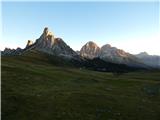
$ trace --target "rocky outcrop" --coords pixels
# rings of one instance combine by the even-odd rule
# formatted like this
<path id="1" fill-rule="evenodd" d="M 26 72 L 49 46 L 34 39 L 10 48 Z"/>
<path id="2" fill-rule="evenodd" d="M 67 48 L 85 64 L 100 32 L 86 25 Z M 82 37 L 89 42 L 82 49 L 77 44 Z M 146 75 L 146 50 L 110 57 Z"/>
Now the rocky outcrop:
<path id="1" fill-rule="evenodd" d="M 28 41 L 26 47 L 27 48 L 31 46 L 32 44 L 33 46 L 33 41 L 29 40 Z"/>
<path id="2" fill-rule="evenodd" d="M 88 42 L 81 48 L 80 52 L 80 56 L 87 58 L 92 59 L 99 56 L 100 49 L 97 45 L 97 44 L 91 41 Z"/>

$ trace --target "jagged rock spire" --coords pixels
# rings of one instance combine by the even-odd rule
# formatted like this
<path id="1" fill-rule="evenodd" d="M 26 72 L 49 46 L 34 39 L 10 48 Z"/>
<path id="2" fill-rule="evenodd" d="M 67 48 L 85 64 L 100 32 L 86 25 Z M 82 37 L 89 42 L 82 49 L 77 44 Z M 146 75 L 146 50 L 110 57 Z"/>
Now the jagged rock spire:
<path id="1" fill-rule="evenodd" d="M 35 44 L 34 46 L 36 47 L 34 48 L 44 52 L 55 55 L 61 55 L 74 56 L 78 54 L 73 50 L 60 38 L 55 38 L 52 32 L 50 32 L 48 27 L 45 27 L 42 34 L 39 39 L 37 39 Z"/>
<path id="2" fill-rule="evenodd" d="M 52 32 L 48 30 L 50 29 L 47 27 L 45 27 L 43 31 L 43 34 L 42 35 L 46 37 L 49 36 L 54 36 Z"/>
<path id="3" fill-rule="evenodd" d="M 54 43 L 54 37 L 53 33 L 49 31 L 48 27 L 45 27 L 42 34 L 39 39 L 36 40 L 37 44 L 38 44 L 37 47 L 42 48 L 52 48 L 52 47 Z"/>
<path id="4" fill-rule="evenodd" d="M 47 26 L 46 28 L 45 26 L 43 33 L 44 34 L 46 34 L 47 35 L 49 31 Z"/>
<path id="5" fill-rule="evenodd" d="M 33 41 L 29 40 L 28 41 L 26 47 L 26 48 L 30 47 L 33 43 Z"/>

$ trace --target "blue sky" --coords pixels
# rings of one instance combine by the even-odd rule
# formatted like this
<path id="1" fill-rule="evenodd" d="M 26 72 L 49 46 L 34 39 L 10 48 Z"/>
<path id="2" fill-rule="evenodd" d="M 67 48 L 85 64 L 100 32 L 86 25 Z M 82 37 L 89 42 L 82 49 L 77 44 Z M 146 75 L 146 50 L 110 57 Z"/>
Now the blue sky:
<path id="1" fill-rule="evenodd" d="M 79 50 L 86 42 L 90 41 L 94 41 L 100 46 L 107 44 L 111 44 L 111 45 L 132 53 L 135 54 L 144 51 L 146 51 L 151 54 L 160 54 L 160 49 L 158 45 L 158 41 L 160 44 L 159 29 L 159 3 L 155 1 L 151 2 L 51 2 L 2 2 L 2 25 L 3 23 L 2 31 L 3 39 L 0 50 L 5 48 L 3 47 L 9 47 L 13 48 L 20 47 L 25 47 L 27 40 L 31 39 L 31 40 L 35 41 L 41 34 L 43 30 L 46 26 L 53 32 L 56 37 L 61 37 L 71 47 L 75 50 Z"/>

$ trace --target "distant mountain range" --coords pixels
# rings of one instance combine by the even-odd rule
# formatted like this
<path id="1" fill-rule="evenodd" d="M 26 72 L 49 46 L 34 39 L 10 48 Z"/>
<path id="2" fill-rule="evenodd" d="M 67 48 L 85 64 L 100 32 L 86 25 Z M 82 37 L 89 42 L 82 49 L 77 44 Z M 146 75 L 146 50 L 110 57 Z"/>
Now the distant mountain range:
<path id="1" fill-rule="evenodd" d="M 136 55 L 134 55 L 146 64 L 153 67 L 158 68 L 160 68 L 160 56 L 156 55 L 149 55 L 149 54 L 145 52 L 142 52 L 140 53 Z"/>
<path id="2" fill-rule="evenodd" d="M 91 41 L 87 42 L 81 49 L 80 51 L 75 51 L 71 48 L 60 38 L 55 38 L 53 34 L 51 33 L 47 27 L 45 27 L 42 34 L 34 43 L 30 40 L 28 40 L 26 47 L 23 49 L 19 48 L 15 49 L 5 48 L 5 50 L 0 52 L 2 56 L 7 56 L 22 55 L 27 52 L 33 51 L 34 50 L 45 53 L 46 54 L 55 56 L 63 58 L 65 60 L 69 60 L 77 64 L 77 65 L 94 68 L 94 69 L 109 70 L 108 66 L 109 67 L 115 66 L 117 65 L 118 66 L 122 65 L 121 68 L 126 68 L 126 66 L 134 68 L 160 68 L 160 56 L 156 56 L 148 55 L 148 54 L 144 52 L 136 55 L 134 55 L 112 46 L 108 44 L 104 45 L 100 48 L 97 44 Z"/>
<path id="3" fill-rule="evenodd" d="M 80 51 L 80 55 L 86 58 L 91 59 L 98 57 L 99 58 L 105 61 L 115 63 L 121 64 L 125 64 L 129 66 L 132 66 L 141 67 L 145 66 L 144 63 L 135 56 L 115 47 L 111 47 L 111 45 L 107 44 L 102 46 L 101 48 L 95 43 L 91 41 L 90 41 L 84 45 L 81 49 Z"/>

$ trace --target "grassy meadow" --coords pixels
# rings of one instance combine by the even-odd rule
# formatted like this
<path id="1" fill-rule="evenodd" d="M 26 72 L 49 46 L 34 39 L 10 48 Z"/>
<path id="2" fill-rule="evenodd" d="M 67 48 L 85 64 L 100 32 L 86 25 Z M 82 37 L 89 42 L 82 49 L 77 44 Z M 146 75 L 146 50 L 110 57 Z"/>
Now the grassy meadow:
<path id="1" fill-rule="evenodd" d="M 160 120 L 160 71 L 145 72 L 143 71 L 126 73 L 119 76 L 115 76 L 111 73 L 93 71 L 71 67 L 66 66 L 68 63 L 63 62 L 52 61 L 48 60 L 45 55 L 41 55 L 37 53 L 33 53 L 31 54 L 26 54 L 22 56 L 8 57 L 2 57 L 2 66 L 1 71 L 2 78 L 1 85 L 1 101 L 2 111 L 1 109 L 2 120 Z"/>

